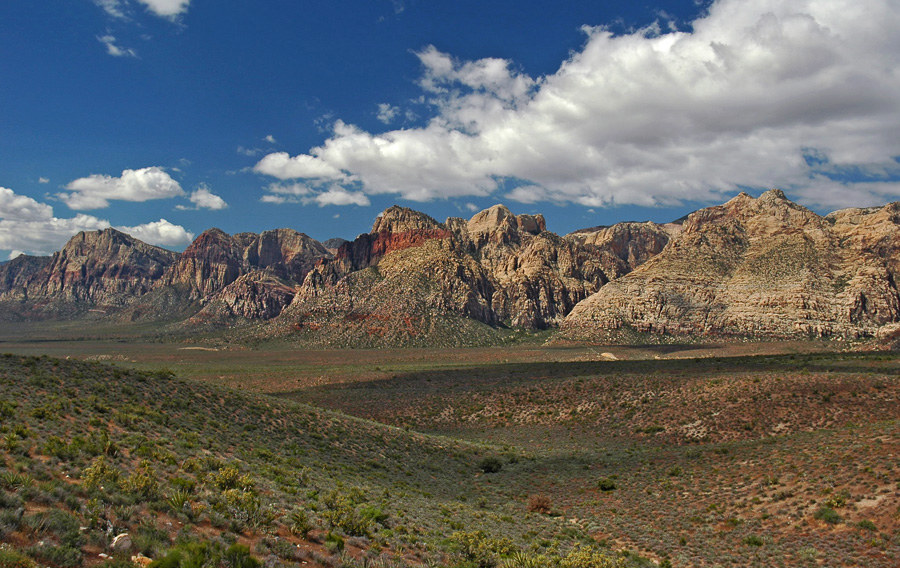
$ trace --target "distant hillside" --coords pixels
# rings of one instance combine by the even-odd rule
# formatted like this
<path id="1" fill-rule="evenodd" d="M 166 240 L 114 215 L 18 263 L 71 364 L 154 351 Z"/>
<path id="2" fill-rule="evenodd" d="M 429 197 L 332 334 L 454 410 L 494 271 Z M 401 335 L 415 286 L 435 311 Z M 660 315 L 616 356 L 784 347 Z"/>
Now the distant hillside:
<path id="1" fill-rule="evenodd" d="M 755 199 L 743 193 L 726 204 L 694 212 L 685 221 L 682 230 L 662 252 L 629 274 L 610 283 L 575 308 L 563 324 L 561 337 L 569 339 L 609 339 L 643 333 L 659 336 L 720 337 L 871 337 L 894 330 L 900 318 L 900 297 L 897 286 L 900 275 L 900 204 L 896 203 L 879 208 L 842 210 L 822 217 L 788 200 L 779 190 L 772 190 Z"/>

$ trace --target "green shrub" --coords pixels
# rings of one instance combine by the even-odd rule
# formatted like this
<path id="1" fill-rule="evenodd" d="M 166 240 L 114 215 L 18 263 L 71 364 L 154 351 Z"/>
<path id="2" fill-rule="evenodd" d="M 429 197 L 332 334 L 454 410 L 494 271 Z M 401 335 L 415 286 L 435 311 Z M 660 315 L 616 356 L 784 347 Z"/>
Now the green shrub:
<path id="1" fill-rule="evenodd" d="M 6 548 L 5 546 L 0 548 L 0 568 L 36 568 L 36 564 L 33 560 L 16 550 L 11 548 Z"/>
<path id="2" fill-rule="evenodd" d="M 814 518 L 826 522 L 830 524 L 836 524 L 841 523 L 842 519 L 838 513 L 831 508 L 827 506 L 821 506 L 814 514 Z"/>
<path id="3" fill-rule="evenodd" d="M 142 462 L 139 466 L 122 484 L 123 489 L 139 499 L 145 501 L 152 501 L 161 498 L 161 491 L 156 473 L 151 468 L 148 462 Z"/>
<path id="4" fill-rule="evenodd" d="M 119 478 L 119 471 L 108 465 L 104 456 L 100 454 L 82 473 L 82 479 L 84 487 L 89 490 L 97 489 L 108 484 L 112 484 L 117 482 Z"/>
<path id="5" fill-rule="evenodd" d="M 289 514 L 288 526 L 291 533 L 299 536 L 305 538 L 308 533 L 313 527 L 306 512 L 302 509 L 296 509 Z"/>
<path id="6" fill-rule="evenodd" d="M 452 533 L 450 540 L 454 549 L 465 561 L 473 563 L 480 568 L 492 568 L 497 565 L 499 557 L 510 556 L 513 552 L 513 545 L 507 538 L 491 538 L 481 531 L 473 531 L 465 532 L 461 531 Z"/>
<path id="7" fill-rule="evenodd" d="M 877 531 L 877 526 L 870 520 L 866 519 L 861 521 L 856 524 L 857 527 L 866 530 L 873 531 Z"/>
<path id="8" fill-rule="evenodd" d="M 602 491 L 611 491 L 617 489 L 616 484 L 614 480 L 607 477 L 608 478 L 603 478 L 598 481 L 598 488 Z"/>
<path id="9" fill-rule="evenodd" d="M 82 566 L 84 558 L 82 552 L 79 548 L 64 546 L 56 546 L 46 544 L 30 547 L 27 552 L 32 556 L 37 558 L 42 561 L 60 568 L 76 568 Z"/>
<path id="10" fill-rule="evenodd" d="M 478 466 L 481 471 L 486 474 L 491 473 L 496 473 L 502 470 L 502 462 L 498 458 L 494 457 L 485 457 L 479 462 Z"/>
<path id="11" fill-rule="evenodd" d="M 343 550 L 345 545 L 344 539 L 339 535 L 335 533 L 329 531 L 325 538 L 324 544 L 327 550 L 333 553 Z"/>
<path id="12" fill-rule="evenodd" d="M 761 546 L 765 543 L 762 538 L 756 535 L 750 535 L 743 540 L 744 543 L 751 546 Z"/>
<path id="13" fill-rule="evenodd" d="M 624 568 L 627 564 L 624 558 L 611 557 L 609 553 L 592 547 L 576 544 L 560 562 L 560 568 Z"/>
<path id="14" fill-rule="evenodd" d="M 258 568 L 262 565 L 259 560 L 252 556 L 248 547 L 240 544 L 234 543 L 225 550 L 223 544 L 216 542 L 188 542 L 175 547 L 164 556 L 152 562 L 148 568 L 192 568 L 211 567 L 244 568 Z"/>

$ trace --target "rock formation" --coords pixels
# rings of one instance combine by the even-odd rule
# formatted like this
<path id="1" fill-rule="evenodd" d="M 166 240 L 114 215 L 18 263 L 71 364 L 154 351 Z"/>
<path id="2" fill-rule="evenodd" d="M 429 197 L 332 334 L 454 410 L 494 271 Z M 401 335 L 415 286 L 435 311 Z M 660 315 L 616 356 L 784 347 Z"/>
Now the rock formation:
<path id="1" fill-rule="evenodd" d="M 218 229 L 206 230 L 181 255 L 142 242 L 113 229 L 79 233 L 51 258 L 21 256 L 0 266 L 0 315 L 3 319 L 92 317 L 175 322 L 185 329 L 229 326 L 242 322 L 268 322 L 243 328 L 262 338 L 276 335 L 326 345 L 367 346 L 398 345 L 467 345 L 501 341 L 506 329 L 541 330 L 561 326 L 560 340 L 677 340 L 714 337 L 875 337 L 886 344 L 900 343 L 900 202 L 874 208 L 840 210 L 823 217 L 788 200 L 781 191 L 771 190 L 757 199 L 743 193 L 723 205 L 696 211 L 677 224 L 626 223 L 577 231 L 563 237 L 547 231 L 543 215 L 515 215 L 501 204 L 476 213 L 471 219 L 451 218 L 442 223 L 420 212 L 394 205 L 377 217 L 371 230 L 352 241 L 332 240 L 326 245 L 291 229 L 229 235 Z"/>
<path id="2" fill-rule="evenodd" d="M 46 262 L 40 263 L 26 259 L 27 269 L 21 271 L 0 294 L 5 299 L 16 299 L 29 303 L 29 308 L 50 317 L 76 314 L 91 308 L 101 311 L 121 308 L 133 299 L 146 293 L 178 256 L 173 252 L 147 244 L 117 230 L 110 228 L 100 231 L 80 232 Z"/>
<path id="3" fill-rule="evenodd" d="M 342 245 L 333 259 L 324 261 L 309 275 L 279 320 L 281 332 L 314 335 L 337 344 L 415 344 L 428 342 L 430 337 L 442 344 L 472 343 L 464 334 L 475 335 L 477 341 L 490 332 L 474 324 L 537 330 L 555 326 L 576 304 L 608 282 L 604 265 L 627 271 L 614 253 L 599 245 L 588 245 L 547 232 L 543 216 L 515 215 L 500 204 L 475 214 L 469 221 L 452 217 L 442 224 L 421 213 L 394 205 L 377 218 L 370 232 Z"/>
<path id="4" fill-rule="evenodd" d="M 293 299 L 294 291 L 318 261 L 332 256 L 322 244 L 302 233 L 289 229 L 270 230 L 260 234 L 244 233 L 229 235 L 218 229 L 214 228 L 204 232 L 185 250 L 157 284 L 155 293 L 164 294 L 171 288 L 181 289 L 185 298 L 204 307 L 190 322 L 220 321 L 227 316 L 251 319 L 269 319 L 276 316 Z"/>
<path id="5" fill-rule="evenodd" d="M 680 234 L 674 237 L 664 250 L 627 275 L 614 281 L 573 309 L 562 326 L 563 339 L 609 339 L 633 332 L 699 337 L 722 336 L 761 337 L 857 337 L 874 335 L 879 328 L 900 318 L 900 298 L 895 284 L 898 264 L 898 205 L 894 204 L 875 209 L 838 211 L 824 218 L 788 200 L 780 190 L 770 190 L 757 199 L 743 193 L 723 205 L 700 210 L 687 217 Z"/>
<path id="6" fill-rule="evenodd" d="M 612 257 L 608 260 L 609 264 L 604 266 L 610 276 L 614 278 L 630 272 L 660 252 L 664 248 L 671 238 L 680 234 L 682 228 L 680 223 L 659 224 L 647 221 L 642 223 L 632 222 L 619 223 L 611 226 L 584 229 L 568 234 L 566 238 L 584 245 L 596 247 L 599 251 L 611 253 Z"/>

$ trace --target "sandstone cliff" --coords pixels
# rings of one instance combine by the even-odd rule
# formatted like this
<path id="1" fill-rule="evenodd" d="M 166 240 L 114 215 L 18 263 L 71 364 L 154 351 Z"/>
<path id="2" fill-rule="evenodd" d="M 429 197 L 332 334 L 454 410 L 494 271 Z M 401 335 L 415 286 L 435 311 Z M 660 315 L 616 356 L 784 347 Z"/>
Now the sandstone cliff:
<path id="1" fill-rule="evenodd" d="M 12 286 L 3 292 L 4 299 L 16 299 L 27 303 L 32 315 L 57 316 L 70 316 L 91 309 L 101 312 L 121 308 L 134 298 L 145 294 L 177 257 L 177 253 L 147 244 L 119 231 L 110 228 L 100 231 L 80 232 L 47 261 L 38 263 L 27 259 L 29 269 L 20 272 L 11 282 Z"/>
<path id="2" fill-rule="evenodd" d="M 341 246 L 333 259 L 324 261 L 309 274 L 288 308 L 278 319 L 279 332 L 299 334 L 333 344 L 425 344 L 432 339 L 442 344 L 462 344 L 481 341 L 493 332 L 483 326 L 541 329 L 555 326 L 576 304 L 608 282 L 604 265 L 627 271 L 613 252 L 600 245 L 588 245 L 547 232 L 543 216 L 515 215 L 501 204 L 475 214 L 470 220 L 451 218 L 442 224 L 424 214 L 394 205 L 377 217 L 371 232 Z"/>
<path id="3" fill-rule="evenodd" d="M 610 257 L 605 257 L 607 263 L 604 267 L 609 275 L 614 278 L 630 272 L 663 250 L 671 238 L 680 234 L 682 227 L 679 223 L 659 224 L 647 221 L 642 223 L 632 222 L 619 223 L 611 226 L 584 229 L 568 234 L 566 238 L 583 245 L 596 248 L 600 254 L 609 253 Z"/>
<path id="4" fill-rule="evenodd" d="M 896 285 L 898 218 L 896 204 L 869 210 L 849 210 L 822 217 L 788 200 L 781 191 L 772 190 L 755 199 L 743 193 L 723 205 L 698 211 L 687 217 L 681 233 L 673 238 L 663 251 L 626 276 L 617 279 L 574 308 L 562 326 L 561 339 L 611 339 L 632 331 L 681 336 L 819 337 L 824 336 L 858 337 L 874 335 L 881 326 L 899 320 L 900 302 Z"/>
<path id="5" fill-rule="evenodd" d="M 331 257 L 331 253 L 320 243 L 304 234 L 290 229 L 281 229 L 266 231 L 260 234 L 244 233 L 229 235 L 218 229 L 213 228 L 201 234 L 178 258 L 156 285 L 154 293 L 159 296 L 169 293 L 171 289 L 178 289 L 188 302 L 198 303 L 203 308 L 188 323 L 220 321 L 227 316 L 249 319 L 268 319 L 276 316 L 292 300 L 296 288 L 320 259 Z"/>

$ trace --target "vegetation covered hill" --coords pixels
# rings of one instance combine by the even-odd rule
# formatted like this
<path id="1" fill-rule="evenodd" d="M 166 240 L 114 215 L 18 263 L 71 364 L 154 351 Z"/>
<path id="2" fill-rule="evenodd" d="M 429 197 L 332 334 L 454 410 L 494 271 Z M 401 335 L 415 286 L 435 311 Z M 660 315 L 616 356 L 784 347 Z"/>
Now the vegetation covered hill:
<path id="1" fill-rule="evenodd" d="M 63 568 L 99 564 L 123 566 L 155 559 L 153 566 L 253 566 L 260 560 L 268 566 L 498 566 L 640 566 L 648 561 L 598 546 L 584 530 L 528 507 L 527 496 L 508 489 L 497 475 L 522 470 L 529 459 L 516 451 L 416 433 L 299 404 L 181 380 L 166 372 L 139 372 L 96 363 L 7 355 L 0 357 L 0 535 L 0 566 L 48 565 Z"/>
<path id="2" fill-rule="evenodd" d="M 477 368 L 397 373 L 394 377 L 300 389 L 286 396 L 415 430 L 483 443 L 506 444 L 532 455 L 520 474 L 504 476 L 504 484 L 545 495 L 548 504 L 598 539 L 680 566 L 896 566 L 900 558 L 900 404 L 900 368 L 896 354 L 821 353 L 697 359 L 494 364 Z"/>

